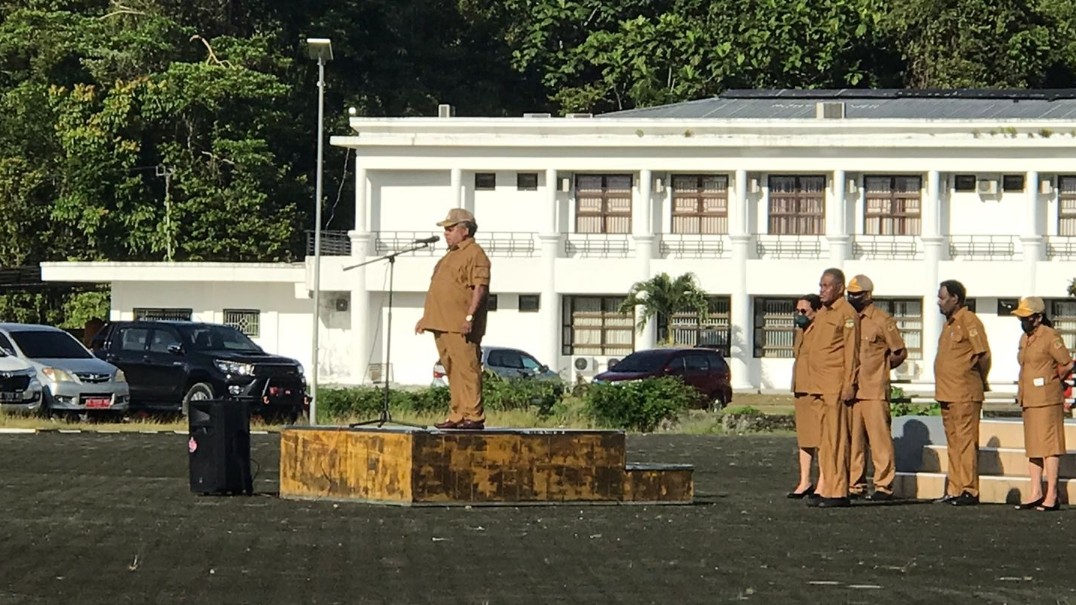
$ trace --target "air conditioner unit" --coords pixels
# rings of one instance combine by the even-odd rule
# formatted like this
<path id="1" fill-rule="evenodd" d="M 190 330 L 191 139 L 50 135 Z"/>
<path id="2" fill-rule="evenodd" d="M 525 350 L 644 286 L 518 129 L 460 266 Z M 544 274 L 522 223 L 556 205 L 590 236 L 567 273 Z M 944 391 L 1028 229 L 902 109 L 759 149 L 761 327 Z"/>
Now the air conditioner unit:
<path id="1" fill-rule="evenodd" d="M 998 187 L 998 181 L 994 179 L 979 179 L 977 182 L 977 192 L 980 194 L 993 194 L 997 193 Z"/>
<path id="2" fill-rule="evenodd" d="M 1054 190 L 1053 183 L 1051 179 L 1047 178 L 1040 181 L 1040 194 L 1052 194 Z"/>
<path id="3" fill-rule="evenodd" d="M 349 310 L 349 306 L 350 300 L 346 297 L 340 297 L 336 298 L 334 302 L 335 310 L 339 312 L 346 312 Z"/>
<path id="4" fill-rule="evenodd" d="M 592 357 L 583 357 L 582 356 L 573 358 L 572 363 L 572 367 L 574 372 L 585 377 L 591 377 L 598 373 L 597 360 Z"/>
<path id="5" fill-rule="evenodd" d="M 606 361 L 606 371 L 610 371 L 614 369 L 616 365 L 620 362 L 620 358 L 611 358 Z"/>
<path id="6" fill-rule="evenodd" d="M 902 364 L 893 370 L 895 377 L 899 379 L 914 379 L 918 377 L 920 372 L 919 364 L 917 361 L 905 360 Z"/>

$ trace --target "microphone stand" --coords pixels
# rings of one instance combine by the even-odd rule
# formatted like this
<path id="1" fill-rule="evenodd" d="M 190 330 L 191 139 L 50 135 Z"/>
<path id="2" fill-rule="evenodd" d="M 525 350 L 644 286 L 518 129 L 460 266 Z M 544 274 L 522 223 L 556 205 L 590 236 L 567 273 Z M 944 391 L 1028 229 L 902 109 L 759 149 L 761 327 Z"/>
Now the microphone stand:
<path id="1" fill-rule="evenodd" d="M 380 427 L 387 423 L 422 428 L 426 426 L 392 420 L 390 410 L 390 389 L 389 370 L 391 363 L 392 322 L 393 312 L 393 291 L 395 261 L 398 256 L 428 247 L 440 238 L 435 238 L 431 240 L 416 240 L 411 247 L 359 263 L 344 267 L 343 272 L 384 260 L 389 262 L 388 310 L 385 335 L 386 335 L 386 352 L 383 393 L 380 414 L 377 418 L 348 424 L 349 428 L 374 424 Z"/>

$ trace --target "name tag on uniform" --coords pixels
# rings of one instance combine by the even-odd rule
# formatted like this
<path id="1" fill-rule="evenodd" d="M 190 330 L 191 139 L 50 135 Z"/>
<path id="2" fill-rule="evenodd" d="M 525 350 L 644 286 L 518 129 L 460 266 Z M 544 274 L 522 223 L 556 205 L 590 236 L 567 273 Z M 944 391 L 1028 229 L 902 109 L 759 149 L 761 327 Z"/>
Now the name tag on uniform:
<path id="1" fill-rule="evenodd" d="M 1045 378 L 1041 377 L 1038 377 L 1033 379 L 1033 385 L 1037 387 L 1041 387 L 1045 385 Z"/>

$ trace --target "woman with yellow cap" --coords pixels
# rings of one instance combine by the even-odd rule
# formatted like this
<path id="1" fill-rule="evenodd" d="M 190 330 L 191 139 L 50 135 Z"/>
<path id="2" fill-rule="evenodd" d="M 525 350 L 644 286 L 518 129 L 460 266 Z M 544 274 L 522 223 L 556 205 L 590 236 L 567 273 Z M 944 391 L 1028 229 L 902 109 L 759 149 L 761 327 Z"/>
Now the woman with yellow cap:
<path id="1" fill-rule="evenodd" d="M 1023 297 L 1012 314 L 1020 319 L 1023 332 L 1019 345 L 1018 359 L 1020 366 L 1017 399 L 1022 408 L 1026 454 L 1028 458 L 1031 483 L 1031 500 L 1017 505 L 1017 509 L 1035 509 L 1039 511 L 1055 511 L 1059 509 L 1058 484 L 1060 456 L 1066 453 L 1064 429 L 1064 399 L 1062 379 L 1073 369 L 1073 357 L 1045 313 L 1045 302 L 1039 297 Z M 1046 493 L 1042 492 L 1042 480 L 1045 471 Z"/>

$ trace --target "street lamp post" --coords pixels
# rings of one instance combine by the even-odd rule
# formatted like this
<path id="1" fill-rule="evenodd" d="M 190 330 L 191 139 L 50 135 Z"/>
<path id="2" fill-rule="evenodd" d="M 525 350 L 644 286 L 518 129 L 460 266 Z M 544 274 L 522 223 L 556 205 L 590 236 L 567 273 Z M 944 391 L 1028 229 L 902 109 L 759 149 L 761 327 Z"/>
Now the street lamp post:
<path id="1" fill-rule="evenodd" d="M 313 284 L 313 326 L 311 347 L 312 365 L 310 380 L 310 395 L 309 424 L 317 425 L 316 414 L 319 365 L 318 357 L 320 322 L 320 281 L 322 210 L 322 183 L 324 140 L 324 87 L 325 64 L 333 58 L 330 39 L 325 38 L 307 38 L 309 57 L 318 61 L 318 94 L 317 157 L 315 207 L 314 269 Z"/>

